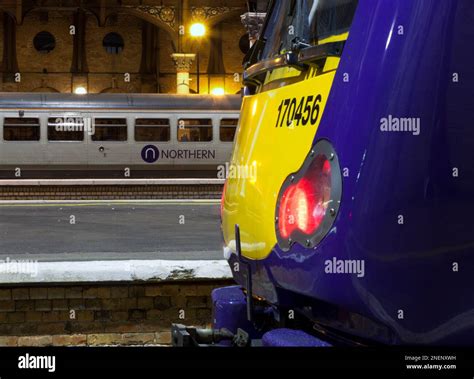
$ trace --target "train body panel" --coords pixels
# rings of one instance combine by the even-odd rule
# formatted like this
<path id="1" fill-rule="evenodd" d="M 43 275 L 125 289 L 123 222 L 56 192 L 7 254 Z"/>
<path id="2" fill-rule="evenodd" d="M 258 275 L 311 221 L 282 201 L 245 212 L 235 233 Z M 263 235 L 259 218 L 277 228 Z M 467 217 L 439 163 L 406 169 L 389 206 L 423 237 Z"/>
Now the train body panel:
<path id="1" fill-rule="evenodd" d="M 309 128 L 275 128 L 278 106 L 290 91 L 297 98 L 328 92 L 315 79 L 302 75 L 298 80 L 281 78 L 270 80 L 268 74 L 255 94 L 244 100 L 241 125 L 232 161 L 236 165 L 257 161 L 258 170 L 255 181 L 228 178 L 223 205 L 223 232 L 231 268 L 238 260 L 233 226 L 240 225 L 242 255 L 247 258 L 252 278 L 252 293 L 280 310 L 280 319 L 285 320 L 287 310 L 294 310 L 312 323 L 312 327 L 327 337 L 369 343 L 438 345 L 472 345 L 474 340 L 474 302 L 472 273 L 474 269 L 474 163 L 474 109 L 472 105 L 474 82 L 473 52 L 465 46 L 473 37 L 474 5 L 468 0 L 439 1 L 427 0 L 410 1 L 360 0 L 325 105 L 321 110 L 321 121 Z M 278 212 L 292 202 L 284 200 L 292 181 L 298 182 L 313 149 L 317 154 L 321 141 L 327 141 L 331 148 L 324 148 L 330 180 L 339 175 L 342 180 L 339 197 L 334 195 L 334 184 L 324 204 L 325 218 L 333 211 L 332 217 L 322 238 L 302 240 L 297 233 L 294 241 L 282 238 Z M 247 272 L 234 270 L 234 277 L 244 288 L 248 285 Z M 307 220 L 308 216 L 295 213 L 297 227 L 304 229 L 298 217 Z M 282 131 L 286 144 L 275 139 L 275 134 Z M 250 105 L 263 98 L 256 113 Z M 319 65 L 318 79 L 327 75 Z M 281 7 L 284 2 L 276 2 L 272 12 Z M 258 154 L 266 149 L 267 157 Z"/>
<path id="2" fill-rule="evenodd" d="M 276 198 L 283 182 L 291 172 L 296 172 L 311 148 L 312 140 L 319 123 L 335 74 L 332 70 L 324 74 L 305 80 L 301 85 L 295 84 L 286 86 L 274 91 L 266 92 L 245 99 L 241 116 L 241 126 L 237 139 L 232 164 L 238 168 L 250 165 L 253 170 L 254 179 L 242 176 L 229 179 L 226 195 L 230 203 L 241 203 L 247 210 L 239 209 L 238 213 L 229 208 L 223 223 L 224 237 L 233 245 L 234 224 L 238 223 L 242 231 L 242 244 L 250 247 L 244 251 L 246 256 L 253 259 L 261 259 L 266 257 L 277 242 L 274 224 Z M 285 115 L 285 105 L 288 101 L 296 107 L 302 102 L 307 107 L 300 122 L 296 121 L 294 126 L 288 126 Z M 254 129 L 255 120 L 260 125 Z M 255 223 L 259 225 L 258 229 L 254 227 Z"/>
<path id="3" fill-rule="evenodd" d="M 100 170 L 130 168 L 144 170 L 173 170 L 206 169 L 213 170 L 229 161 L 238 120 L 241 100 L 240 96 L 226 96 L 219 98 L 208 96 L 119 95 L 91 96 L 19 94 L 10 94 L 0 100 L 0 170 L 13 170 L 18 167 L 24 170 Z"/>

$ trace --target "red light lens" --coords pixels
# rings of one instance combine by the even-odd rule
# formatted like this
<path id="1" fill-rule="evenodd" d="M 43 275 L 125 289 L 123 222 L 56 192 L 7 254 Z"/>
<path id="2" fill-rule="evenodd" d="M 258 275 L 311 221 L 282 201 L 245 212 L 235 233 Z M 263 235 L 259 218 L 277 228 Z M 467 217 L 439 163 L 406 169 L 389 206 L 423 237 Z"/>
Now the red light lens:
<path id="1" fill-rule="evenodd" d="M 285 239 L 290 238 L 294 231 L 299 231 L 308 236 L 317 231 L 323 221 L 327 211 L 331 194 L 331 165 L 327 158 L 323 155 L 318 155 L 303 177 L 296 183 L 289 186 L 282 195 L 279 209 L 278 228 L 280 235 Z"/>
<path id="2" fill-rule="evenodd" d="M 294 200 L 293 201 L 293 196 L 297 186 L 289 186 L 283 195 L 280 206 L 279 223 L 279 229 L 280 233 L 283 238 L 288 238 L 291 234 L 295 228 L 295 220 L 292 212 Z"/>

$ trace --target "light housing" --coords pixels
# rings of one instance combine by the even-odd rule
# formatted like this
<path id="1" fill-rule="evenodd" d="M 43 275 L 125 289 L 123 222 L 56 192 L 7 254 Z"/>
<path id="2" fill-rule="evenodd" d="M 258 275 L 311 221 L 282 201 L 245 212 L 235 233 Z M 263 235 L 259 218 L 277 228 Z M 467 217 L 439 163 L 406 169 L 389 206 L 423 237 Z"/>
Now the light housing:
<path id="1" fill-rule="evenodd" d="M 278 244 L 283 250 L 288 250 L 295 242 L 309 248 L 313 248 L 324 238 L 331 228 L 338 214 L 342 192 L 342 180 L 338 157 L 329 141 L 322 139 L 315 144 L 298 172 L 290 175 L 283 184 L 279 194 L 276 209 L 275 225 Z"/>

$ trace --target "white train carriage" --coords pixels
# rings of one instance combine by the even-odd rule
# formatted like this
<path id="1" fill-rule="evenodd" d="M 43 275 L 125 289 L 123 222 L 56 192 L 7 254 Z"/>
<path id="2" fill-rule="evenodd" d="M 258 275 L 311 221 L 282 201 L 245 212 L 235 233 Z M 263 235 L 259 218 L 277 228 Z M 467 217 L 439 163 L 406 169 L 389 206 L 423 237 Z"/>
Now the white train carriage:
<path id="1" fill-rule="evenodd" d="M 0 171 L 13 173 L 17 168 L 24 171 L 33 170 L 44 172 L 59 170 L 69 171 L 80 170 L 90 171 L 111 170 L 121 171 L 125 169 L 147 171 L 214 170 L 229 160 L 238 123 L 241 101 L 240 95 L 217 96 L 197 96 L 130 94 L 71 95 L 67 94 L 30 94 L 17 93 L 0 96 Z"/>

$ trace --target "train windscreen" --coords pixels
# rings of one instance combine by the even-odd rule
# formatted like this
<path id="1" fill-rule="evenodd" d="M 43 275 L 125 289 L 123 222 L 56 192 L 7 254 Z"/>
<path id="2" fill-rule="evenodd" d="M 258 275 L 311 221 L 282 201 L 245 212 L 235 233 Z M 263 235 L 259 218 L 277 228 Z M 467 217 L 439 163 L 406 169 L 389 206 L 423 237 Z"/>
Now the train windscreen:
<path id="1" fill-rule="evenodd" d="M 268 59 L 283 54 L 288 51 L 292 51 L 296 45 L 303 46 L 318 45 L 320 41 L 332 36 L 347 32 L 352 22 L 358 2 L 358 0 L 308 0 L 304 1 L 280 1 L 275 3 L 270 11 L 268 22 L 266 28 L 263 32 L 263 39 L 265 42 L 262 53 L 261 59 Z"/>

